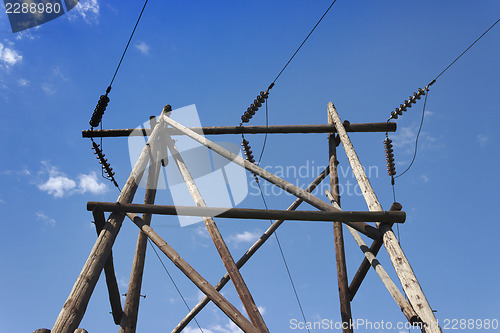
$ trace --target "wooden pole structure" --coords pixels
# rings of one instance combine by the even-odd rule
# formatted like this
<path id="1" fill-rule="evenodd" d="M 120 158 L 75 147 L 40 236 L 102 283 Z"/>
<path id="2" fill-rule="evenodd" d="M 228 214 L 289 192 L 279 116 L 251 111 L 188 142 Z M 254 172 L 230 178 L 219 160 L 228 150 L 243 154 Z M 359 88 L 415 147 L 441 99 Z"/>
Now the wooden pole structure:
<path id="1" fill-rule="evenodd" d="M 158 247 L 200 290 L 206 295 L 239 327 L 246 333 L 260 333 L 243 315 L 206 280 L 192 267 L 163 239 L 135 213 L 127 213 L 127 215 Z"/>
<path id="2" fill-rule="evenodd" d="M 190 137 L 201 144 L 212 150 L 223 157 L 248 170 L 254 173 L 282 189 L 302 199 L 306 202 L 321 210 L 328 211 L 337 211 L 331 205 L 298 187 L 286 181 L 267 171 L 220 146 L 166 116 L 162 116 L 162 117 L 166 123 Z M 365 223 L 356 223 L 356 224 L 345 222 L 350 226 L 373 239 L 378 239 L 381 235 L 379 230 Z"/>
<path id="3" fill-rule="evenodd" d="M 73 333 L 80 323 L 86 310 L 89 301 L 105 263 L 110 254 L 115 239 L 121 227 L 125 215 L 121 213 L 112 213 L 109 218 L 103 230 L 100 234 L 83 268 L 74 285 L 72 290 L 59 315 L 52 330 L 52 333 Z M 158 131 L 159 125 L 153 131 L 149 139 L 141 153 L 130 175 L 117 200 L 120 203 L 129 203 L 132 201 L 149 159 L 151 151 L 150 142 L 153 142 L 158 135 Z"/>
<path id="4" fill-rule="evenodd" d="M 341 222 L 357 223 L 372 222 L 397 223 L 405 223 L 406 212 L 396 211 L 384 211 L 380 212 L 360 211 L 306 211 L 302 210 L 298 211 L 262 209 L 236 208 L 208 207 L 169 205 L 137 204 L 121 204 L 110 202 L 87 202 L 87 210 L 99 209 L 106 212 L 122 212 L 145 213 L 163 215 L 174 215 L 208 217 L 228 218 L 233 219 L 279 219 L 291 221 L 302 221 L 331 222 L 334 220 Z"/>
<path id="5" fill-rule="evenodd" d="M 342 333 L 353 333 L 351 307 L 349 294 L 348 281 L 343 234 L 343 227 L 341 222 L 334 220 L 333 225 L 333 231 L 338 285 L 342 325 Z M 337 142 L 334 132 L 328 135 L 329 153 L 330 185 L 333 197 L 339 205 L 340 209 L 340 202 L 339 183 L 337 167 L 338 163 L 336 150 Z M 328 113 L 328 124 L 334 125 L 330 116 Z"/>
<path id="6" fill-rule="evenodd" d="M 349 294 L 351 302 L 354 298 L 361 284 L 365 277 L 368 272 L 371 265 L 368 259 L 364 258 L 361 264 L 351 282 L 349 286 Z M 383 244 L 383 239 L 379 239 L 373 241 L 370 247 L 369 251 L 376 256 L 380 249 Z M 391 205 L 390 211 L 401 211 L 402 205 L 396 202 Z M 393 225 L 389 223 L 389 225 Z"/>
<path id="7" fill-rule="evenodd" d="M 257 251 L 270 237 L 285 220 L 275 220 L 272 224 L 266 231 L 247 251 L 236 263 L 237 268 L 241 269 L 246 263 Z M 186 316 L 175 328 L 171 333 L 180 333 L 210 301 L 209 297 L 205 296 Z M 329 168 L 327 167 L 306 189 L 305 191 L 310 193 L 320 184 L 329 173 Z M 220 291 L 230 280 L 228 273 L 226 273 L 215 286 L 216 291 Z M 286 209 L 291 211 L 297 209 L 303 201 L 302 199 L 298 198 Z"/>
<path id="8" fill-rule="evenodd" d="M 139 231 L 135 253 L 124 308 L 124 314 L 120 324 L 119 333 L 135 333 L 136 329 L 140 299 L 141 288 L 148 240 L 146 234 L 141 231 Z M 150 159 L 145 198 L 145 204 L 153 204 L 155 200 L 159 174 L 161 165 L 158 152 L 153 150 Z M 144 223 L 150 224 L 152 216 L 150 213 L 144 213 L 143 216 Z M 152 122 L 150 127 L 154 128 L 156 124 Z"/>
<path id="9" fill-rule="evenodd" d="M 389 276 L 374 254 L 370 250 L 357 231 L 347 226 L 348 229 L 363 253 L 364 253 L 366 258 L 379 276 L 382 282 L 398 305 L 403 313 L 410 323 L 421 322 L 414 310 Z M 340 207 L 331 193 L 326 190 L 325 193 L 331 201 L 332 205 Z"/>
<path id="10" fill-rule="evenodd" d="M 123 312 L 121 304 L 121 298 L 115 274 L 113 260 L 113 255 L 111 251 L 105 263 L 104 268 L 105 275 L 109 298 L 112 311 L 113 318 L 116 325 L 119 325 Z M 98 237 L 105 225 L 105 216 L 103 210 L 96 209 L 92 211 L 94 219 L 95 226 Z"/>
<path id="11" fill-rule="evenodd" d="M 201 127 L 190 127 L 190 129 L 198 133 L 203 132 L 204 135 L 239 134 L 261 134 L 265 133 L 272 134 L 311 133 L 334 133 L 336 129 L 329 124 L 321 124 L 319 125 L 280 125 L 258 126 L 223 126 Z M 95 129 L 82 131 L 82 137 L 117 137 L 140 136 L 150 136 L 151 129 L 144 129 L 140 130 L 134 129 L 113 129 L 101 130 Z M 354 123 L 349 125 L 346 131 L 351 132 L 395 132 L 396 128 L 396 123 L 390 122 L 382 123 Z M 169 135 L 183 135 L 182 131 L 172 130 Z"/>
<path id="12" fill-rule="evenodd" d="M 211 217 L 203 217 L 204 222 L 231 279 L 236 290 L 251 321 L 258 332 L 266 333 L 268 330 L 257 306 L 233 259 L 227 246 L 214 221 Z M 181 174 L 196 205 L 202 207 L 206 207 L 206 204 L 200 192 L 185 163 L 171 138 L 167 136 L 167 145 L 176 164 Z"/>
<path id="13" fill-rule="evenodd" d="M 409 262 L 399 244 L 390 226 L 383 224 L 377 223 L 377 226 L 382 233 L 383 241 L 396 272 L 410 303 L 424 324 L 423 330 L 427 333 L 442 333 L 441 329 L 413 271 Z M 328 103 L 328 110 L 331 116 L 353 171 L 364 197 L 370 211 L 381 211 L 383 210 L 374 192 L 356 153 L 342 123 L 333 103 Z"/>

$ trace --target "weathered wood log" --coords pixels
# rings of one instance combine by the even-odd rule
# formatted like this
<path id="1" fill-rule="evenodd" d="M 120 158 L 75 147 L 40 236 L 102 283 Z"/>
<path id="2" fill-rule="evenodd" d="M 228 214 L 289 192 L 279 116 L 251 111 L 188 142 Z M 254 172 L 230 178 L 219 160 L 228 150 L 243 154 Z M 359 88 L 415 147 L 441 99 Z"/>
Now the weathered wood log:
<path id="1" fill-rule="evenodd" d="M 77 329 L 73 332 L 76 333 L 88 333 L 88 331 L 84 329 L 80 328 Z"/>
<path id="2" fill-rule="evenodd" d="M 203 145 L 225 158 L 250 171 L 284 190 L 302 199 L 306 202 L 321 210 L 328 211 L 336 211 L 333 207 L 322 200 L 294 185 L 261 168 L 260 167 L 225 149 L 195 132 L 180 124 L 174 120 L 166 116 L 162 116 L 165 122 L 193 139 Z M 350 226 L 371 238 L 376 239 L 381 236 L 380 232 L 375 228 L 367 224 L 358 223 L 354 224 L 346 222 Z"/>
<path id="3" fill-rule="evenodd" d="M 393 232 L 390 226 L 384 224 L 376 223 L 383 236 L 383 241 L 396 272 L 410 303 L 424 324 L 423 330 L 427 333 L 441 333 L 441 329 L 413 271 L 411 266 Z M 328 110 L 331 116 L 347 156 L 353 172 L 356 178 L 364 197 L 370 211 L 381 211 L 383 210 L 374 192 L 356 153 L 348 135 L 336 110 L 333 103 L 328 103 Z"/>
<path id="4" fill-rule="evenodd" d="M 144 267 L 147 247 L 147 235 L 139 231 L 132 267 L 124 308 L 124 313 L 120 324 L 119 333 L 135 333 L 137 325 L 138 314 L 139 308 Z M 145 204 L 153 204 L 155 200 L 160 168 L 160 164 L 159 153 L 150 159 L 145 198 Z M 143 216 L 144 222 L 148 225 L 150 224 L 152 215 L 146 212 Z M 153 122 L 151 127 L 154 127 Z"/>
<path id="5" fill-rule="evenodd" d="M 205 224 L 218 252 L 235 288 L 252 323 L 258 331 L 264 333 L 268 332 L 267 327 L 254 300 L 235 263 L 227 246 L 214 221 L 211 217 L 203 217 Z M 196 205 L 202 207 L 206 207 L 206 204 L 182 157 L 177 149 L 173 140 L 167 136 L 167 145 L 176 164 L 181 174 Z"/>
<path id="6" fill-rule="evenodd" d="M 163 239 L 135 213 L 127 213 L 127 216 L 145 233 L 172 262 L 176 266 L 206 295 L 239 327 L 245 332 L 260 333 L 243 315 L 206 280 L 192 267 Z"/>
<path id="7" fill-rule="evenodd" d="M 351 306 L 349 294 L 347 273 L 342 223 L 334 220 L 333 225 L 333 230 L 335 254 L 337 273 L 337 278 L 339 294 L 340 307 L 342 323 L 342 333 L 352 333 L 353 329 L 351 324 L 352 320 Z M 334 132 L 328 135 L 329 157 L 330 181 L 331 193 L 340 206 L 340 202 L 339 183 L 337 167 L 338 163 L 336 150 L 337 142 Z M 328 113 L 328 124 L 333 125 L 332 119 Z"/>
<path id="8" fill-rule="evenodd" d="M 204 207 L 188 206 L 137 204 L 121 204 L 110 202 L 94 202 L 92 201 L 87 203 L 87 210 L 99 209 L 108 212 L 122 212 L 145 213 L 165 215 L 200 216 L 237 219 L 280 219 L 292 221 L 308 221 L 329 222 L 336 221 L 354 223 L 374 222 L 376 221 L 390 223 L 404 223 L 406 218 L 406 212 L 386 211 L 381 212 L 359 211 L 299 211 L 256 209 L 240 208 Z"/>
<path id="9" fill-rule="evenodd" d="M 121 297 L 115 273 L 113 259 L 113 255 L 111 251 L 105 263 L 104 268 L 106 282 L 112 313 L 113 318 L 116 325 L 119 325 L 123 312 L 121 304 Z M 105 226 L 105 216 L 103 211 L 95 208 L 92 212 L 94 219 L 95 226 L 98 237 Z"/>
<path id="10" fill-rule="evenodd" d="M 112 213 L 108 219 L 104 229 L 100 234 L 83 268 L 74 285 L 72 290 L 59 315 L 52 330 L 52 333 L 73 333 L 80 323 L 84 315 L 89 301 L 105 263 L 111 252 L 112 246 L 121 227 L 124 218 L 124 214 L 120 213 Z M 120 203 L 128 203 L 132 201 L 149 159 L 151 149 L 149 143 L 155 140 L 158 134 L 158 125 L 154 130 L 139 157 L 132 171 L 117 200 Z"/>
<path id="11" fill-rule="evenodd" d="M 246 263 L 268 239 L 285 220 L 275 220 L 272 224 L 266 231 L 249 249 L 236 263 L 237 268 L 241 269 Z M 209 297 L 205 296 L 172 331 L 172 333 L 180 333 L 210 301 Z M 326 177 L 329 173 L 329 169 L 328 167 L 306 188 L 306 192 L 312 192 Z M 216 291 L 220 291 L 230 280 L 228 273 L 226 273 L 215 286 Z M 298 197 L 288 208 L 287 210 L 294 210 L 299 207 L 303 200 Z"/>
<path id="12" fill-rule="evenodd" d="M 350 300 L 353 300 L 361 284 L 369 270 L 371 266 L 370 262 L 365 258 L 364 258 L 361 264 L 353 278 L 349 286 L 349 292 Z M 379 239 L 373 241 L 370 247 L 369 251 L 376 256 L 380 249 L 383 244 L 383 239 Z M 396 202 L 391 205 L 390 211 L 401 211 L 402 205 Z M 392 226 L 391 222 L 388 224 Z"/>
<path id="13" fill-rule="evenodd" d="M 332 133 L 336 132 L 335 128 L 328 124 L 321 124 L 319 125 L 280 125 L 258 126 L 224 126 L 202 127 L 190 127 L 190 129 L 199 133 L 202 131 L 206 135 L 235 134 L 261 134 L 265 133 L 272 134 L 312 133 Z M 82 131 L 82 137 L 114 137 L 137 136 L 149 136 L 151 132 L 150 128 L 139 131 L 135 129 L 115 129 L 101 130 L 95 129 L 91 131 L 87 130 Z M 346 130 L 349 132 L 396 132 L 396 123 L 390 122 L 384 122 L 382 123 L 356 123 L 350 124 Z M 182 131 L 173 130 L 168 134 L 173 135 L 183 135 Z"/>
<path id="14" fill-rule="evenodd" d="M 48 329 L 38 329 L 33 332 L 34 333 L 50 333 L 52 332 Z"/>

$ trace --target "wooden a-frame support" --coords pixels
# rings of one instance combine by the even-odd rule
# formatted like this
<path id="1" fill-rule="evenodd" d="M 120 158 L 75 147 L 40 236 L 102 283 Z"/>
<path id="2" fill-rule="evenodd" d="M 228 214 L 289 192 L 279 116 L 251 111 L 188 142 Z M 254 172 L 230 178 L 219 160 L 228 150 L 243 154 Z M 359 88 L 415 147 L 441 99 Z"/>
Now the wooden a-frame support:
<path id="1" fill-rule="evenodd" d="M 330 158 L 329 167 L 315 179 L 305 191 L 293 185 L 217 145 L 199 134 L 169 118 L 169 109 L 164 109 L 159 118 L 159 127 L 152 121 L 150 136 L 116 203 L 124 205 L 131 202 L 149 161 L 148 183 L 144 207 L 153 204 L 159 167 L 157 152 L 160 146 L 165 146 L 164 138 L 159 142 L 160 134 L 169 125 L 167 137 L 168 147 L 198 207 L 206 207 L 194 181 L 169 136 L 174 130 L 176 135 L 186 135 L 215 152 L 297 197 L 287 211 L 293 211 L 304 201 L 323 211 L 340 213 L 336 151 L 340 139 L 370 211 L 383 211 L 346 133 L 346 127 L 342 124 L 333 104 L 329 102 L 328 109 L 329 124 L 333 124 L 338 135 L 330 134 L 329 139 Z M 121 318 L 120 332 L 135 332 L 146 244 L 146 236 L 150 238 L 195 285 L 206 295 L 172 332 L 181 332 L 211 299 L 243 332 L 267 332 L 267 328 L 241 276 L 239 270 L 285 220 L 276 220 L 259 240 L 235 264 L 212 218 L 203 218 L 228 272 L 214 288 L 199 274 L 149 226 L 152 212 L 145 212 L 142 218 L 130 211 L 125 214 L 141 229 L 138 240 L 125 307 L 122 313 L 120 303 L 116 301 L 117 288 L 113 287 L 112 277 L 108 286 L 115 322 Z M 422 331 L 427 333 L 442 332 L 412 270 L 391 229 L 392 222 L 376 223 L 376 228 L 366 223 L 339 221 L 334 222 L 334 235 L 342 319 L 344 323 L 351 321 L 350 304 L 368 269 L 372 265 L 410 322 L 420 319 L 423 323 Z M 114 211 L 110 216 L 99 234 L 98 239 L 51 332 L 74 332 L 81 321 L 91 295 L 102 269 L 106 267 L 106 278 L 113 276 L 111 249 L 124 217 L 124 212 Z M 343 244 L 342 226 L 341 222 L 345 224 L 366 256 L 350 286 L 347 285 L 347 274 Z M 375 257 L 382 244 L 386 247 L 409 301 L 404 298 Z M 230 278 L 233 282 L 252 323 L 219 293 Z M 329 173 L 331 173 L 331 206 L 310 193 Z M 363 131 L 379 131 L 383 129 L 383 124 L 361 124 Z M 104 219 L 103 210 L 97 205 L 93 213 L 101 226 Z M 295 130 L 279 130 L 274 133 L 315 132 L 314 128 Z M 234 132 L 235 128 L 216 128 L 212 134 L 225 134 Z M 362 233 L 374 240 L 372 246 L 368 248 L 358 233 Z M 396 126 L 389 123 L 384 129 L 394 131 Z M 342 332 L 352 332 L 352 328 L 346 328 Z M 321 132 L 333 132 L 321 127 Z M 266 131 L 260 128 L 255 133 Z"/>

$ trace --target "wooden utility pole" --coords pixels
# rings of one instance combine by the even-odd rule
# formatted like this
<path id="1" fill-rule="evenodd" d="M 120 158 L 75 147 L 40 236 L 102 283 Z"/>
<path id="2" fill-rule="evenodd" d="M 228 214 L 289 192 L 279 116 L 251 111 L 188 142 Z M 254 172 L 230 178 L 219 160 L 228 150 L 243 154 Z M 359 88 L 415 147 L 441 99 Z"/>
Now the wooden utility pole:
<path id="1" fill-rule="evenodd" d="M 351 307 L 349 294 L 347 270 L 346 264 L 342 223 L 334 220 L 333 225 L 333 229 L 337 275 L 340 304 L 342 324 L 342 329 L 343 333 L 353 333 Z M 330 184 L 331 190 L 331 194 L 340 207 L 340 198 L 338 172 L 337 167 L 338 163 L 336 150 L 337 144 L 337 140 L 334 133 L 328 134 L 329 154 Z M 333 122 L 330 115 L 328 113 L 328 124 L 333 126 Z"/>
<path id="2" fill-rule="evenodd" d="M 389 256 L 411 305 L 424 324 L 425 333 L 442 333 L 441 329 L 413 271 L 413 270 L 390 226 L 386 224 L 377 224 L 378 227 L 382 234 L 384 244 L 388 252 Z M 353 171 L 364 197 L 370 211 L 381 211 L 383 210 L 361 164 L 348 135 L 336 110 L 333 103 L 328 103 L 328 110 L 331 116 Z"/>
<path id="3" fill-rule="evenodd" d="M 124 313 L 120 324 L 119 333 L 135 333 L 136 329 L 141 292 L 142 281 L 144 268 L 147 245 L 148 239 L 146 234 L 139 230 L 135 254 L 124 307 Z M 161 164 L 158 151 L 153 150 L 151 153 L 147 182 L 145 198 L 145 204 L 154 204 L 158 181 Z M 151 221 L 152 214 L 144 212 L 143 217 L 144 222 L 149 225 Z M 153 122 L 151 127 L 154 128 Z"/>
<path id="4" fill-rule="evenodd" d="M 111 252 L 112 247 L 122 224 L 125 215 L 122 213 L 112 213 L 109 218 L 103 230 L 100 234 L 80 274 L 77 279 L 73 288 L 58 317 L 52 330 L 52 333 L 73 333 L 80 323 L 84 315 L 89 301 L 105 263 Z M 117 202 L 122 203 L 129 203 L 132 201 L 150 157 L 151 151 L 150 143 L 155 141 L 159 133 L 159 125 L 152 132 L 118 198 Z"/>

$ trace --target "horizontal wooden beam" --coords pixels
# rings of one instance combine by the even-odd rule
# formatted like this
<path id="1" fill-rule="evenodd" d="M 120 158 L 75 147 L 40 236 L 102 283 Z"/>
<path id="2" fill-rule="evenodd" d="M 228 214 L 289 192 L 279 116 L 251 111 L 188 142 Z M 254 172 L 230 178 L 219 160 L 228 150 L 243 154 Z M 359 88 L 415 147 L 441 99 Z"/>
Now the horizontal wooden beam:
<path id="1" fill-rule="evenodd" d="M 265 133 L 272 134 L 312 133 L 332 133 L 336 132 L 335 128 L 331 125 L 327 124 L 321 124 L 317 125 L 280 125 L 258 126 L 222 126 L 200 127 L 191 127 L 190 129 L 199 133 L 201 131 L 206 135 L 235 134 L 261 134 Z M 138 136 L 149 136 L 151 131 L 149 128 L 140 130 L 130 129 L 87 130 L 82 131 L 82 137 L 115 137 Z M 395 132 L 397 127 L 395 122 L 381 122 L 379 123 L 354 123 L 346 126 L 346 132 Z M 183 133 L 175 129 L 171 129 L 169 135 L 183 135 Z"/>
<path id="2" fill-rule="evenodd" d="M 240 208 L 201 207 L 189 206 L 160 205 L 140 204 L 122 204 L 111 202 L 91 202 L 87 202 L 87 209 L 90 211 L 97 209 L 107 212 L 147 213 L 152 214 L 193 216 L 227 218 L 244 219 L 263 219 L 267 220 L 271 219 L 309 221 L 322 221 L 331 222 L 333 221 L 354 223 L 361 222 L 404 223 L 406 216 L 405 212 L 399 211 L 379 211 L 375 212 L 363 211 L 301 211 L 254 209 Z"/>

